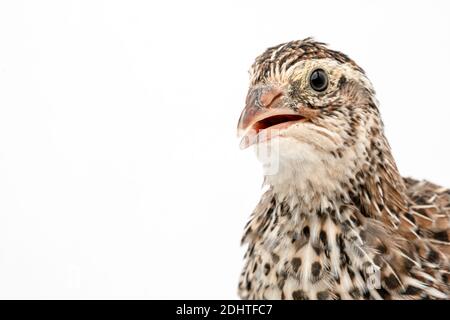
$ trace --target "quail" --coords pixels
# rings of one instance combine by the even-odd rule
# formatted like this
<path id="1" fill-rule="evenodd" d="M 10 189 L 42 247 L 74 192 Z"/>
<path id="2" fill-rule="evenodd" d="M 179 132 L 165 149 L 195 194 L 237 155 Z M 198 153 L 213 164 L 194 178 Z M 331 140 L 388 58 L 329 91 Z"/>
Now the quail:
<path id="1" fill-rule="evenodd" d="M 250 70 L 250 84 L 245 107 L 238 122 L 238 134 L 242 138 L 241 148 L 254 146 L 264 167 L 264 192 L 245 228 L 242 242 L 246 247 L 243 270 L 239 278 L 238 293 L 242 299 L 293 299 L 297 300 L 318 299 L 449 299 L 450 287 L 448 283 L 450 247 L 449 236 L 450 190 L 427 181 L 405 178 L 400 175 L 385 135 L 374 89 L 364 70 L 345 54 L 329 49 L 327 45 L 308 38 L 278 45 L 270 48 L 257 57 Z"/>

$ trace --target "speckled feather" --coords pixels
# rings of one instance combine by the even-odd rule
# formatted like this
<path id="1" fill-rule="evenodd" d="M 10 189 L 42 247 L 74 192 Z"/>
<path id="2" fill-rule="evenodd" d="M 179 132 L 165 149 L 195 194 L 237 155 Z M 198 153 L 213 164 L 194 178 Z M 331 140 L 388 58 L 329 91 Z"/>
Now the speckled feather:
<path id="1" fill-rule="evenodd" d="M 257 58 L 250 71 L 251 87 L 275 83 L 284 86 L 289 94 L 283 102 L 294 110 L 310 109 L 315 111 L 308 121 L 287 131 L 288 138 L 280 141 L 281 164 L 278 174 L 265 176 L 266 190 L 246 226 L 242 242 L 247 245 L 244 268 L 239 281 L 239 296 L 244 299 L 448 299 L 450 292 L 448 281 L 450 248 L 449 236 L 450 190 L 425 181 L 418 181 L 400 176 L 386 139 L 373 88 L 362 69 L 346 55 L 329 49 L 323 44 L 309 38 L 280 45 L 269 49 Z M 317 65 L 330 69 L 331 89 L 319 96 L 308 92 L 306 88 L 296 89 L 304 81 L 306 70 Z"/>

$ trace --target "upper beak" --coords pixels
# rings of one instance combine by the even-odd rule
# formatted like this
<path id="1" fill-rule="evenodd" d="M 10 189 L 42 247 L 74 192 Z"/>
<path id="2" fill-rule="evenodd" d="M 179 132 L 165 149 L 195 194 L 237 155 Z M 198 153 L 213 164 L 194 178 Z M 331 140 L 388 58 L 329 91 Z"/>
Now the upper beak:
<path id="1" fill-rule="evenodd" d="M 248 93 L 245 107 L 241 114 L 238 124 L 238 136 L 242 137 L 241 146 L 243 149 L 258 142 L 258 133 L 262 130 L 269 128 L 276 129 L 290 125 L 294 121 L 304 119 L 298 112 L 285 106 L 283 102 L 284 98 L 283 90 L 279 88 L 271 86 L 263 86 L 261 87 L 251 88 Z M 270 130 L 270 137 L 276 136 L 279 130 Z"/>

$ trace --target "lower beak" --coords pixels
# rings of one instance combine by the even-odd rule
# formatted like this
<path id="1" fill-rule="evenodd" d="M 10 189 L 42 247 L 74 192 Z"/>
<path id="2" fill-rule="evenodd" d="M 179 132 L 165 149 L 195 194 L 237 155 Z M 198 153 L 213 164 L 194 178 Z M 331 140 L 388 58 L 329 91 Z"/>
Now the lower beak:
<path id="1" fill-rule="evenodd" d="M 266 141 L 274 137 L 279 135 L 280 130 L 287 127 L 297 121 L 304 119 L 298 112 L 290 108 L 285 107 L 283 100 L 283 95 L 281 90 L 273 87 L 260 87 L 255 89 L 250 89 L 247 98 L 245 107 L 241 114 L 238 124 L 238 136 L 242 138 L 240 145 L 241 148 L 244 149 L 258 142 Z M 264 131 L 264 135 L 260 134 Z"/>

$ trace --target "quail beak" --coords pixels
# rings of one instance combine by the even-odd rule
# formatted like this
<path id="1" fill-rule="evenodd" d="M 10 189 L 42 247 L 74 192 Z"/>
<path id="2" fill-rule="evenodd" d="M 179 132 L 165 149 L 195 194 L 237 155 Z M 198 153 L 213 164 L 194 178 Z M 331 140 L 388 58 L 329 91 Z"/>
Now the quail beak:
<path id="1" fill-rule="evenodd" d="M 266 141 L 279 135 L 281 129 L 288 127 L 297 122 L 306 119 L 298 112 L 285 106 L 283 102 L 284 98 L 283 90 L 272 86 L 264 86 L 250 89 L 246 101 L 246 105 L 241 114 L 238 124 L 238 137 L 242 137 L 240 145 L 242 150 L 256 143 Z"/>

